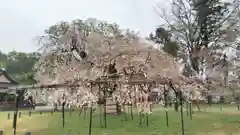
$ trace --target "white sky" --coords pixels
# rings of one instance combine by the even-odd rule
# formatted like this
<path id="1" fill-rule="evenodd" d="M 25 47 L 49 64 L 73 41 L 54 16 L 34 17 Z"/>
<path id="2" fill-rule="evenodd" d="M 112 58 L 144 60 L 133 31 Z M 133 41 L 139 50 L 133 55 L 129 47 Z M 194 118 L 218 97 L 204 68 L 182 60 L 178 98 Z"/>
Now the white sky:
<path id="1" fill-rule="evenodd" d="M 0 0 L 0 15 L 1 19 L 0 24 L 0 50 L 4 52 L 8 52 L 13 50 L 29 52 L 34 51 L 38 48 L 34 43 L 33 38 L 37 36 L 42 35 L 44 30 L 49 26 L 54 24 L 59 21 L 64 20 L 70 21 L 76 19 L 85 19 L 89 17 L 93 17 L 99 20 L 105 20 L 109 22 L 115 22 L 119 24 L 122 28 L 129 28 L 134 29 L 140 31 L 142 35 L 146 35 L 150 32 L 154 30 L 156 26 L 162 23 L 161 19 L 158 16 L 153 9 L 153 8 L 157 3 L 161 2 L 161 6 L 164 7 L 168 6 L 168 2 L 165 0 L 37 0 Z"/>

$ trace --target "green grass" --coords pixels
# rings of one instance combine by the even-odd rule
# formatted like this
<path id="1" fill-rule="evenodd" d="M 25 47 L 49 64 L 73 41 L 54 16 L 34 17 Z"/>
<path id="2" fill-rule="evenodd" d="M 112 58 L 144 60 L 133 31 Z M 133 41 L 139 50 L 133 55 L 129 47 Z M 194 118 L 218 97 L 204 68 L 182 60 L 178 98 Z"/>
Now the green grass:
<path id="1" fill-rule="evenodd" d="M 106 134 L 111 135 L 181 135 L 180 113 L 169 110 L 169 127 L 166 126 L 166 121 L 165 112 L 161 109 L 155 109 L 152 115 L 149 115 L 149 125 L 147 126 L 145 122 L 141 127 L 140 124 L 140 120 L 139 116 L 135 113 L 132 121 L 129 113 L 127 116 L 129 120 L 124 120 L 124 115 L 119 116 L 111 115 L 107 115 L 107 128 L 101 127 L 100 122 L 100 117 L 98 112 L 93 114 L 92 135 L 102 135 Z M 33 114 L 30 118 L 27 112 L 22 112 L 22 117 L 18 121 L 18 135 L 23 135 L 24 131 L 28 131 L 32 132 L 32 135 L 66 135 L 69 131 L 71 135 L 88 135 L 89 120 L 89 116 L 88 112 L 84 119 L 84 115 L 78 116 L 78 112 L 72 112 L 71 117 L 68 111 L 65 114 L 66 119 L 65 128 L 62 128 L 62 122 L 61 113 L 55 113 L 52 115 L 49 113 L 43 113 L 41 116 L 39 113 Z M 240 123 L 240 112 L 236 112 L 236 108 L 224 108 L 223 112 L 220 113 L 220 109 L 212 108 L 218 110 L 218 112 L 214 111 L 202 112 L 195 112 L 193 115 L 193 120 L 190 120 L 189 116 L 184 112 L 185 135 L 206 135 L 204 134 L 213 135 L 239 135 Z M 7 113 L 3 111 L 0 115 L 0 128 L 4 128 L 5 132 L 5 135 L 12 135 L 12 119 L 7 121 Z M 104 120 L 102 116 L 102 125 L 104 125 Z"/>

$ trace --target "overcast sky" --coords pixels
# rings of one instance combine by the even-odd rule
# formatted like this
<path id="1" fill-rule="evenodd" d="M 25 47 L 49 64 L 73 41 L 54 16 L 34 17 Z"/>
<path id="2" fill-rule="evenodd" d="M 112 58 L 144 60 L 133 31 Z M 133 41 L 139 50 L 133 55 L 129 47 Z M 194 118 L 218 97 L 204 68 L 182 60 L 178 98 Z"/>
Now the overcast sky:
<path id="1" fill-rule="evenodd" d="M 156 26 L 162 23 L 160 19 L 152 8 L 159 2 L 164 1 L 160 6 L 166 6 L 166 0 L 99 0 L 34 0 L 0 0 L 0 7 L 0 49 L 4 52 L 8 52 L 14 50 L 19 51 L 23 51 L 28 52 L 35 51 L 37 48 L 33 41 L 34 37 L 42 35 L 44 30 L 49 26 L 54 24 L 61 20 L 85 19 L 89 17 L 93 17 L 101 20 L 105 20 L 111 22 L 115 22 L 119 24 L 122 28 L 130 28 L 135 29 L 140 31 L 142 35 L 146 35 L 150 32 L 155 29 Z"/>

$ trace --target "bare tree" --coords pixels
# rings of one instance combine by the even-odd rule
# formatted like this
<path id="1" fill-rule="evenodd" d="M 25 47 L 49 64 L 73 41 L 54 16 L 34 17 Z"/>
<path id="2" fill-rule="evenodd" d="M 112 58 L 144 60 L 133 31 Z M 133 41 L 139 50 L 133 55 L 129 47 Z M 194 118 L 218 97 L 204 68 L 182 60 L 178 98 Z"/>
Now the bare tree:
<path id="1" fill-rule="evenodd" d="M 232 43 L 236 38 L 236 36 L 232 36 L 230 37 L 229 33 L 235 32 L 238 21 L 236 18 L 238 7 L 239 1 L 223 2 L 216 0 L 210 1 L 200 0 L 196 1 L 188 0 L 173 0 L 171 4 L 172 6 L 172 12 L 167 12 L 162 8 L 158 4 L 156 11 L 159 15 L 166 23 L 168 27 L 167 30 L 171 35 L 172 40 L 176 41 L 180 45 L 179 57 L 183 58 L 183 62 L 187 65 L 184 65 L 190 74 L 193 70 L 199 74 L 203 74 L 206 67 L 214 67 L 215 64 L 211 62 L 220 60 L 220 56 L 224 56 L 223 55 L 222 51 Z M 228 43 L 227 40 L 227 36 L 228 38 Z"/>

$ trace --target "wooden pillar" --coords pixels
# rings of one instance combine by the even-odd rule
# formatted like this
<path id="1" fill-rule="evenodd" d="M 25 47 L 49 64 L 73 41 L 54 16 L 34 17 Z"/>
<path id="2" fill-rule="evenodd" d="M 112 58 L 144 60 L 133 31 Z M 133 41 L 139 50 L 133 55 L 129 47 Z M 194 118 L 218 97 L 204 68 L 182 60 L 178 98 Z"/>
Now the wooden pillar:
<path id="1" fill-rule="evenodd" d="M 0 135 L 4 135 L 4 130 L 2 129 L 0 129 Z"/>

